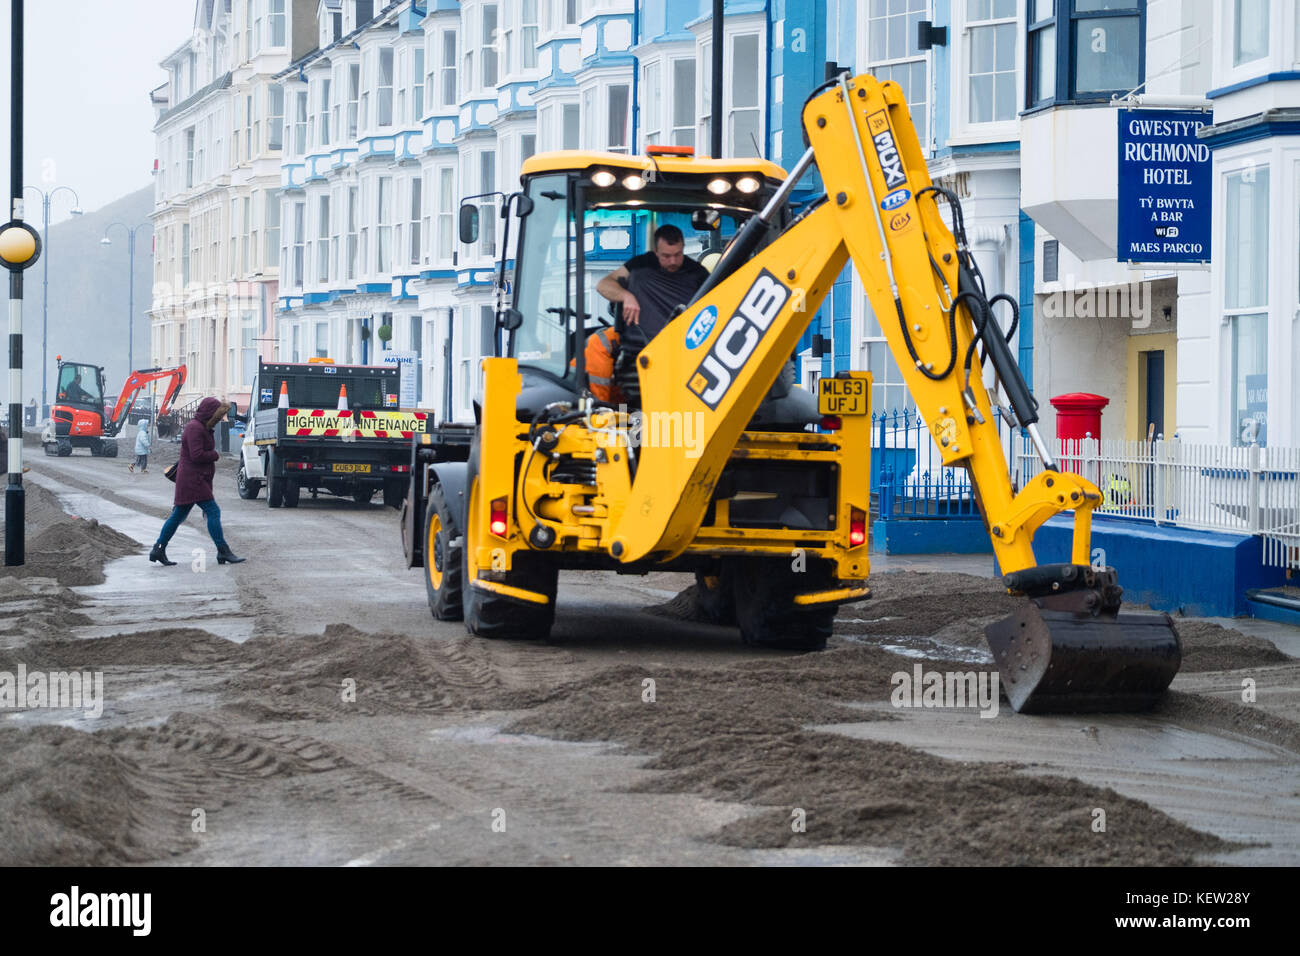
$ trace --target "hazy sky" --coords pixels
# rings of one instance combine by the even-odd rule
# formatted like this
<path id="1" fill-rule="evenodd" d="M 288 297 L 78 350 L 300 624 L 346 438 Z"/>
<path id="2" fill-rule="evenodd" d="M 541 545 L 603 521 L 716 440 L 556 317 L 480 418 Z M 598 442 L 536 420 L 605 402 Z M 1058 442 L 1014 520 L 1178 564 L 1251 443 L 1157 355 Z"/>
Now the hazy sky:
<path id="1" fill-rule="evenodd" d="M 76 189 L 83 208 L 91 211 L 150 183 L 155 146 L 149 91 L 166 79 L 158 63 L 185 41 L 193 29 L 195 0 L 26 0 L 24 183 L 45 189 L 64 184 Z M 10 135 L 11 60 L 10 49 L 11 0 L 0 0 L 0 178 L 5 198 L 4 220 L 8 218 Z M 74 201 L 64 190 L 52 201 L 51 222 L 67 219 Z M 29 191 L 26 218 L 40 229 L 40 204 Z"/>

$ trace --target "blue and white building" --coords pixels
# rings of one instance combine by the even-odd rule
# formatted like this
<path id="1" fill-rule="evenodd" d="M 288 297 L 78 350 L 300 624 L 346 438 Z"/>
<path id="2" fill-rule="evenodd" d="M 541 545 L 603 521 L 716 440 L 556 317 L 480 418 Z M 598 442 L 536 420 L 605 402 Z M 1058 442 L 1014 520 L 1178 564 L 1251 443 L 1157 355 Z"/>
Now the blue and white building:
<path id="1" fill-rule="evenodd" d="M 572 148 L 634 152 L 653 142 L 691 145 L 707 155 L 710 139 L 712 29 L 709 0 L 494 0 L 317 1 L 311 11 L 315 43 L 277 76 L 284 89 L 285 128 L 281 178 L 281 266 L 277 329 L 279 356 L 292 361 L 325 354 L 341 362 L 377 362 L 389 351 L 414 353 L 419 371 L 419 402 L 451 418 L 468 418 L 480 358 L 490 353 L 494 311 L 493 268 L 503 236 L 494 201 L 480 203 L 484 218 L 480 241 L 471 247 L 457 241 L 456 210 L 465 196 L 513 191 L 521 161 L 538 151 Z M 797 107 L 825 72 L 828 24 L 820 5 L 777 0 L 732 0 L 726 4 L 727 85 L 723 92 L 723 154 L 763 155 L 789 166 L 803 148 Z M 589 243 L 588 255 L 614 265 L 636 253 L 631 237 L 612 229 Z"/>

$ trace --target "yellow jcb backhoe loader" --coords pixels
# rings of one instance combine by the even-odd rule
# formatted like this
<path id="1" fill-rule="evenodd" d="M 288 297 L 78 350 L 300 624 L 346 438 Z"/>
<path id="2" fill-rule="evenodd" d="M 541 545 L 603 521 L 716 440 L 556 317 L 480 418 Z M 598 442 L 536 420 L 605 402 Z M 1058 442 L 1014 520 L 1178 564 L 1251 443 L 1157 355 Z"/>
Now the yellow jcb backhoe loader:
<path id="1" fill-rule="evenodd" d="M 544 638 L 553 624 L 559 569 L 693 570 L 699 610 L 711 620 L 737 624 L 746 644 L 809 650 L 824 647 L 838 605 L 867 597 L 871 376 L 855 370 L 821 383 L 820 399 L 791 384 L 791 353 L 838 274 L 850 258 L 945 465 L 968 469 L 1007 589 L 1026 596 L 1024 608 L 986 631 L 1010 701 L 1021 712 L 1146 709 L 1164 692 L 1181 663 L 1178 639 L 1168 615 L 1122 613 L 1115 571 L 1090 567 L 1090 516 L 1101 495 L 1090 482 L 1058 469 L 1036 426 L 1036 407 L 992 310 L 1005 296 L 988 297 L 967 245 L 957 197 L 931 183 L 907 107 L 896 84 L 846 74 L 818 89 L 802 109 L 808 149 L 790 174 L 761 159 L 707 159 L 653 146 L 646 157 L 569 151 L 533 156 L 522 166 L 522 190 L 506 198 L 497 323 L 498 357 L 485 359 L 474 424 L 447 423 L 415 439 L 402 536 L 409 566 L 423 565 L 431 613 L 483 637 Z M 583 357 L 588 339 L 602 324 L 593 285 L 611 266 L 588 257 L 645 241 L 660 222 L 689 222 L 688 238 L 726 247 L 692 302 L 641 348 L 622 336 L 614 377 L 627 403 L 614 407 L 592 395 Z M 1010 415 L 1030 435 L 1046 469 L 1014 494 L 982 371 L 990 361 Z M 1065 510 L 1075 512 L 1071 564 L 1038 565 L 1031 542 L 1042 521 Z M 826 194 L 792 213 L 790 192 L 815 165 Z M 477 237 L 477 207 L 461 207 L 461 241 Z M 504 301 L 506 255 L 516 258 L 511 299 Z M 940 201 L 950 207 L 952 229 L 942 219 Z M 509 245 L 512 220 L 520 230 L 516 248 Z"/>

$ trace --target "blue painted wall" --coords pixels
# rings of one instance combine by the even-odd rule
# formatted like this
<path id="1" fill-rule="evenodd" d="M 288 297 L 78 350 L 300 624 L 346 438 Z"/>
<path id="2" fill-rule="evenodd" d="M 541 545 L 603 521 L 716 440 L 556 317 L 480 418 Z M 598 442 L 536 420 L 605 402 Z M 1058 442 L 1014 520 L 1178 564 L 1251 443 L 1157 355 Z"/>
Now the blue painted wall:
<path id="1" fill-rule="evenodd" d="M 1246 589 L 1277 587 L 1285 583 L 1285 570 L 1263 566 L 1262 538 L 1158 526 L 1147 522 L 1095 515 L 1092 527 L 1092 547 L 1104 549 L 1106 563 L 1116 568 L 1126 602 L 1150 605 L 1154 610 L 1178 611 L 1191 616 L 1236 616 L 1250 613 L 1245 596 Z M 1073 527 L 1072 516 L 1056 516 L 1041 526 L 1034 539 L 1035 555 L 1040 564 L 1069 561 Z"/>
<path id="2" fill-rule="evenodd" d="M 1018 363 L 1028 386 L 1032 390 L 1033 384 L 1034 312 L 1035 256 L 1035 222 L 1021 209 L 1019 216 L 1019 292 L 1020 322 L 1018 330 Z"/>

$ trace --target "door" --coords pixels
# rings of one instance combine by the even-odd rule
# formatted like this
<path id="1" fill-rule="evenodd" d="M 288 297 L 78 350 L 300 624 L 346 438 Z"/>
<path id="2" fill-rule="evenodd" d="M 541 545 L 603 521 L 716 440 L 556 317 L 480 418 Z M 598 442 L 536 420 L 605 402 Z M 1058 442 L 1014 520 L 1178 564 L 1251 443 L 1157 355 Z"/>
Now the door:
<path id="1" fill-rule="evenodd" d="M 1165 355 L 1163 350 L 1141 352 L 1141 359 L 1144 371 L 1145 393 L 1143 400 L 1144 419 L 1141 423 L 1143 438 L 1150 434 L 1161 436 L 1165 435 L 1164 406 L 1165 385 L 1164 372 L 1164 363 Z M 1149 431 L 1154 424 L 1154 432 Z"/>

